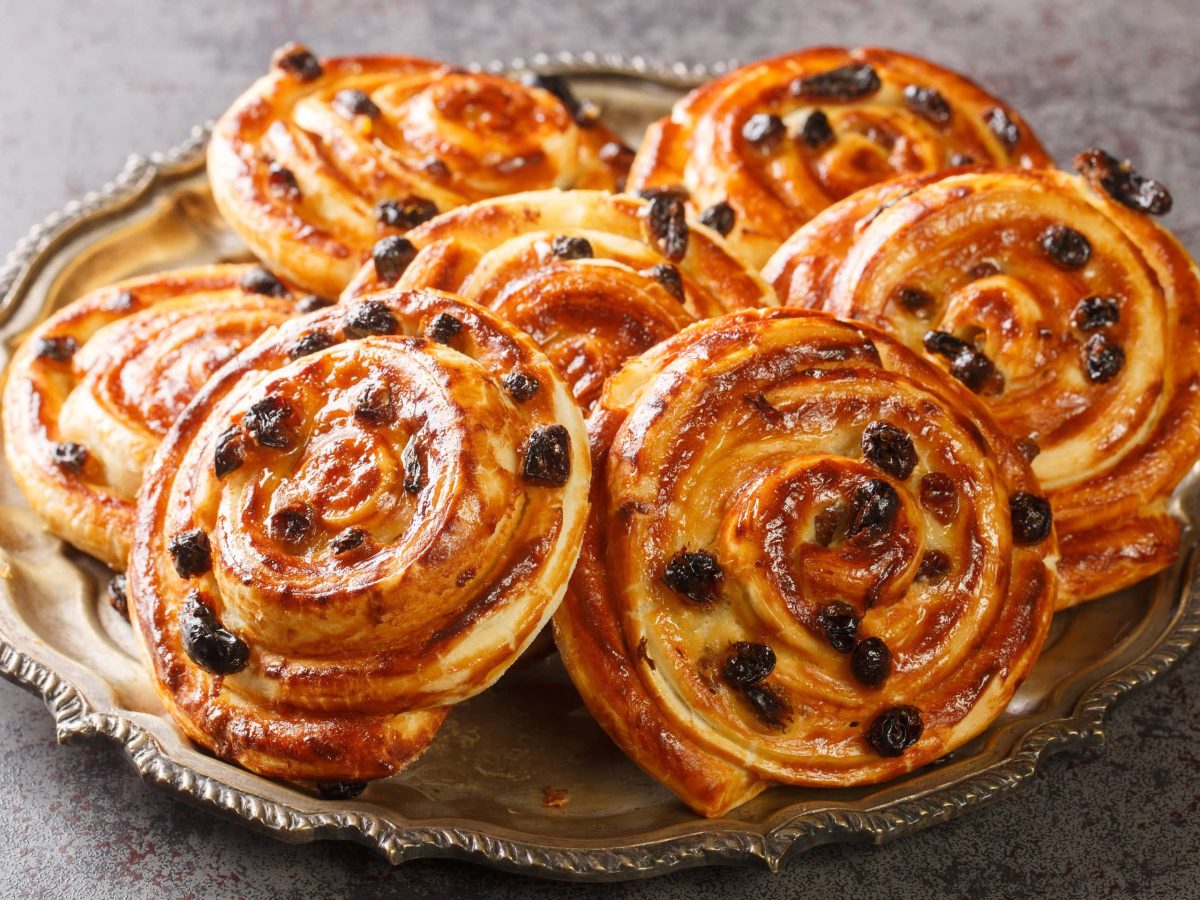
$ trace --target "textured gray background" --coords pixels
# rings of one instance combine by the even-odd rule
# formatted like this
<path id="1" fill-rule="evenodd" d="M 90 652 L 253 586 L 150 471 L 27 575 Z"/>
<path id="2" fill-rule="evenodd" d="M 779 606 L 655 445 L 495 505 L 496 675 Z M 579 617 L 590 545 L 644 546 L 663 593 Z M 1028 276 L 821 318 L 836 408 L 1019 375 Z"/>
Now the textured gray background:
<path id="1" fill-rule="evenodd" d="M 421 53 L 464 62 L 563 49 L 618 50 L 663 60 L 745 59 L 816 43 L 881 43 L 919 52 L 971 74 L 1020 108 L 1061 162 L 1095 141 L 1132 158 L 1173 190 L 1177 208 L 1167 220 L 1194 252 L 1200 251 L 1200 171 L 1200 77 L 1195 50 L 1200 34 L 1196 0 L 1168 2 L 899 2 L 702 2 L 671 4 L 634 0 L 543 4 L 521 0 L 413 2 L 212 2 L 158 3 L 0 0 L 0 247 L 9 246 L 44 213 L 110 178 L 129 152 L 164 148 L 185 137 L 190 125 L 217 114 L 265 66 L 272 47 L 294 37 L 327 54 L 368 50 Z M 968 817 L 882 848 L 826 847 L 805 856 L 781 876 L 742 870 L 697 870 L 634 885 L 568 887 L 501 875 L 460 864 L 418 863 L 394 870 L 358 848 L 340 844 L 286 846 L 167 799 L 143 786 L 108 745 L 57 746 L 41 701 L 0 684 L 0 896 L 94 897 L 243 896 L 257 898 L 344 896 L 451 897 L 799 897 L 1200 896 L 1200 659 L 1194 656 L 1164 681 L 1134 697 L 1114 714 L 1109 747 L 1101 754 L 1054 758 L 1024 792 Z"/>

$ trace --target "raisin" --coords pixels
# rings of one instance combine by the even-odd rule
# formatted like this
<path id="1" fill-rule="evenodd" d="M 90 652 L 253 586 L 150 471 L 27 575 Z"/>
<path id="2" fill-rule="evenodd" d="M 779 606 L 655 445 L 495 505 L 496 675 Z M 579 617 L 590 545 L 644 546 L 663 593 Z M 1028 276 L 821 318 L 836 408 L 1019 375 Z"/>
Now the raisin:
<path id="1" fill-rule="evenodd" d="M 306 505 L 295 505 L 282 508 L 272 514 L 269 521 L 269 529 L 271 534 L 276 540 L 291 544 L 297 544 L 304 540 L 312 528 L 313 523 L 312 512 Z"/>
<path id="2" fill-rule="evenodd" d="M 973 391 L 978 391 L 997 375 L 994 365 L 986 356 L 962 340 L 946 332 L 930 331 L 924 335 L 924 346 L 929 352 L 941 355 L 950 360 L 949 373 Z"/>
<path id="3" fill-rule="evenodd" d="M 866 739 L 876 752 L 885 757 L 897 757 L 919 740 L 923 732 L 923 723 L 920 711 L 910 705 L 898 705 L 885 710 L 875 717 L 867 730 Z"/>
<path id="4" fill-rule="evenodd" d="M 954 153 L 949 158 L 948 162 L 951 167 L 960 167 L 973 165 L 975 161 L 974 157 L 970 154 L 964 153 Z"/>
<path id="5" fill-rule="evenodd" d="M 958 499 L 957 490 L 953 480 L 946 473 L 932 472 L 923 476 L 920 482 L 919 493 L 921 506 L 933 514 L 936 519 L 944 524 L 952 520 L 958 510 Z"/>
<path id="6" fill-rule="evenodd" d="M 850 662 L 852 673 L 859 682 L 869 687 L 878 687 L 886 680 L 891 671 L 892 655 L 885 642 L 878 637 L 869 637 L 858 643 L 853 650 Z"/>
<path id="7" fill-rule="evenodd" d="M 331 548 L 334 554 L 339 556 L 347 554 L 361 547 L 365 541 L 367 535 L 363 530 L 356 528 L 347 528 L 334 537 L 331 543 Z"/>
<path id="8" fill-rule="evenodd" d="M 938 354 L 951 359 L 965 349 L 969 349 L 969 345 L 964 341 L 947 332 L 939 331 L 930 331 L 925 333 L 923 340 L 924 347 L 929 352 Z"/>
<path id="9" fill-rule="evenodd" d="M 1121 347 L 1113 343 L 1103 334 L 1095 334 L 1090 337 L 1084 347 L 1084 365 L 1087 378 L 1094 383 L 1104 383 L 1115 377 L 1124 366 L 1125 354 Z"/>
<path id="10" fill-rule="evenodd" d="M 407 239 L 401 236 L 393 235 L 381 239 L 373 246 L 372 253 L 376 276 L 381 283 L 393 285 L 404 273 L 417 255 L 417 248 Z"/>
<path id="11" fill-rule="evenodd" d="M 559 487 L 567 483 L 571 469 L 569 438 L 568 432 L 564 426 L 556 424 L 537 428 L 533 431 L 527 443 L 523 467 L 523 475 L 526 481 L 550 487 Z"/>
<path id="12" fill-rule="evenodd" d="M 910 476 L 918 461 L 914 445 L 908 433 L 897 427 L 881 421 L 874 421 L 867 426 L 862 435 L 860 443 L 865 457 L 885 472 L 900 480 L 905 480 Z"/>
<path id="13" fill-rule="evenodd" d="M 1122 162 L 1103 150 L 1093 149 L 1078 155 L 1075 160 L 1075 167 L 1078 172 L 1117 201 L 1133 209 L 1153 215 L 1163 215 L 1169 212 L 1173 205 L 1171 194 L 1160 182 L 1145 177 L 1136 172 L 1129 161 Z"/>
<path id="14" fill-rule="evenodd" d="M 591 259 L 594 255 L 592 245 L 585 238 L 573 236 L 561 235 L 554 238 L 551 244 L 551 250 L 554 256 L 564 260 Z"/>
<path id="15" fill-rule="evenodd" d="M 723 570 L 714 555 L 705 550 L 691 551 L 681 550 L 673 556 L 664 569 L 663 580 L 672 590 L 694 603 L 705 605 L 714 600 L 724 577 Z"/>
<path id="16" fill-rule="evenodd" d="M 325 349 L 338 343 L 337 339 L 326 330 L 316 329 L 301 335 L 288 349 L 288 356 L 292 359 L 297 359 Z"/>
<path id="17" fill-rule="evenodd" d="M 677 300 L 682 303 L 686 300 L 683 280 L 678 268 L 669 264 L 658 264 L 641 273 L 654 279 Z"/>
<path id="18" fill-rule="evenodd" d="M 414 439 L 409 441 L 402 452 L 401 459 L 405 473 L 404 488 L 406 492 L 415 494 L 419 493 L 424 484 L 425 478 L 424 467 L 417 446 L 417 441 Z"/>
<path id="19" fill-rule="evenodd" d="M 61 362 L 69 360 L 79 350 L 79 344 L 75 338 L 68 336 L 57 336 L 55 337 L 47 337 L 39 339 L 35 348 L 35 357 Z"/>
<path id="20" fill-rule="evenodd" d="M 937 583 L 944 579 L 951 569 L 951 559 L 945 552 L 935 549 L 924 552 L 916 572 L 916 578 L 925 582 Z"/>
<path id="21" fill-rule="evenodd" d="M 307 313 L 311 312 L 334 305 L 334 301 L 314 294 L 307 294 L 296 301 L 295 306 L 296 310 L 301 313 Z"/>
<path id="22" fill-rule="evenodd" d="M 51 456 L 54 463 L 61 468 L 76 473 L 80 472 L 86 464 L 88 457 L 88 452 L 84 446 L 75 442 L 63 442 L 54 445 Z"/>
<path id="23" fill-rule="evenodd" d="M 863 98 L 875 93 L 881 88 L 881 81 L 875 70 L 868 64 L 850 64 L 823 73 L 805 78 L 797 78 L 789 85 L 792 96 L 812 98 L 825 98 L 842 101 L 850 101 Z"/>
<path id="24" fill-rule="evenodd" d="M 1079 232 L 1064 225 L 1058 224 L 1047 227 L 1039 236 L 1038 242 L 1044 252 L 1055 262 L 1064 268 L 1073 269 L 1081 268 L 1089 261 L 1091 254 L 1091 246 L 1086 237 Z"/>
<path id="25" fill-rule="evenodd" d="M 969 272 L 970 277 L 974 280 L 978 280 L 998 274 L 1000 270 L 998 265 L 988 260 L 984 260 L 974 265 Z"/>
<path id="26" fill-rule="evenodd" d="M 239 287 L 244 291 L 255 294 L 278 297 L 287 297 L 290 293 L 284 284 L 273 274 L 263 267 L 254 267 L 244 274 L 239 283 Z"/>
<path id="27" fill-rule="evenodd" d="M 203 600 L 199 592 L 193 590 L 186 597 L 179 613 L 179 625 L 183 648 L 189 658 L 199 666 L 216 675 L 229 675 L 243 670 L 248 664 L 249 651 L 247 645 L 238 637 L 221 626 L 213 610 Z"/>
<path id="28" fill-rule="evenodd" d="M 338 114 L 348 119 L 361 115 L 374 119 L 381 114 L 380 109 L 364 91 L 356 89 L 344 89 L 339 91 L 334 95 L 332 103 L 333 107 Z"/>
<path id="29" fill-rule="evenodd" d="M 919 318 L 930 318 L 934 301 L 932 296 L 927 292 L 917 288 L 909 287 L 901 287 L 896 292 L 896 299 L 908 312 Z"/>
<path id="30" fill-rule="evenodd" d="M 759 683 L 743 688 L 742 692 L 759 720 L 771 728 L 780 729 L 786 726 L 791 720 L 791 709 L 781 688 L 768 684 Z"/>
<path id="31" fill-rule="evenodd" d="M 109 602 L 113 609 L 128 620 L 127 580 L 125 574 L 116 574 L 111 577 L 107 585 Z"/>
<path id="32" fill-rule="evenodd" d="M 295 44 L 288 44 L 278 50 L 273 60 L 274 66 L 290 74 L 302 82 L 313 81 L 323 75 L 323 68 L 315 56 L 305 47 Z"/>
<path id="33" fill-rule="evenodd" d="M 343 326 L 346 333 L 352 337 L 359 338 L 375 335 L 395 334 L 400 327 L 393 313 L 385 303 L 379 300 L 367 299 L 353 306 L 346 312 Z"/>
<path id="34" fill-rule="evenodd" d="M 850 538 L 866 531 L 881 531 L 890 528 L 900 507 L 900 498 L 894 487 L 884 480 L 871 479 L 862 484 L 856 491 L 853 498 L 850 522 L 846 533 Z"/>
<path id="35" fill-rule="evenodd" d="M 439 312 L 430 322 L 426 329 L 426 335 L 429 339 L 441 344 L 447 344 L 462 330 L 462 321 L 454 316 L 444 312 Z"/>
<path id="36" fill-rule="evenodd" d="M 422 170 L 434 178 L 443 179 L 447 178 L 450 174 L 449 166 L 442 160 L 436 157 L 429 157 L 421 163 Z"/>
<path id="37" fill-rule="evenodd" d="M 356 398 L 353 413 L 356 418 L 377 424 L 386 424 L 394 418 L 394 409 L 392 403 L 392 396 L 390 388 L 383 382 L 371 380 L 364 385 Z"/>
<path id="38" fill-rule="evenodd" d="M 822 609 L 818 616 L 817 621 L 831 647 L 840 652 L 851 652 L 856 639 L 859 623 L 859 618 L 851 605 L 843 601 L 832 601 Z"/>
<path id="39" fill-rule="evenodd" d="M 1098 296 L 1090 296 L 1081 299 L 1074 309 L 1071 319 L 1073 325 L 1081 331 L 1092 331 L 1117 324 L 1120 317 L 1120 312 L 1117 298 Z"/>
<path id="40" fill-rule="evenodd" d="M 820 110 L 814 110 L 808 114 L 798 132 L 797 137 L 807 146 L 812 149 L 818 149 L 831 143 L 835 140 L 836 136 L 826 113 Z"/>
<path id="41" fill-rule="evenodd" d="M 814 519 L 814 536 L 816 541 L 820 546 L 827 547 L 832 545 L 845 525 L 848 517 L 846 506 L 835 504 L 822 510 Z"/>
<path id="42" fill-rule="evenodd" d="M 332 782 L 320 782 L 316 785 L 318 793 L 323 799 L 332 800 L 347 800 L 355 798 L 364 792 L 367 786 L 367 782 L 359 781 L 336 781 Z"/>
<path id="43" fill-rule="evenodd" d="M 211 569 L 211 548 L 208 536 L 200 527 L 175 534 L 169 539 L 167 548 L 179 576 L 185 580 L 204 574 Z"/>
<path id="44" fill-rule="evenodd" d="M 951 120 L 951 107 L 942 94 L 934 88 L 911 84 L 906 86 L 903 93 L 905 104 L 909 110 L 938 125 L 945 125 Z"/>
<path id="45" fill-rule="evenodd" d="M 1021 134 L 1019 126 L 1015 123 L 1004 109 L 1000 107 L 994 107 L 983 116 L 987 125 L 993 133 L 1006 147 L 1011 148 L 1016 146 L 1020 140 Z"/>
<path id="46" fill-rule="evenodd" d="M 298 183 L 293 172 L 277 162 L 273 162 L 268 166 L 267 177 L 267 186 L 274 194 L 292 201 L 300 200 L 301 192 Z"/>
<path id="47" fill-rule="evenodd" d="M 221 434 L 217 439 L 214 454 L 214 473 L 219 479 L 243 466 L 245 456 L 245 445 L 242 431 L 238 426 L 233 426 Z"/>
<path id="48" fill-rule="evenodd" d="M 1036 441 L 1030 437 L 1025 437 L 1017 440 L 1017 449 L 1026 462 L 1031 462 L 1040 454 L 1040 447 Z"/>
<path id="49" fill-rule="evenodd" d="M 735 225 L 735 211 L 728 202 L 722 201 L 711 206 L 704 211 L 701 217 L 701 223 L 717 232 L 723 236 L 728 235 Z"/>
<path id="50" fill-rule="evenodd" d="M 772 114 L 761 113 L 750 116 L 744 123 L 741 130 L 742 137 L 760 153 L 765 155 L 775 151 L 779 146 L 785 133 L 785 127 L 780 117 Z"/>
<path id="51" fill-rule="evenodd" d="M 576 124 L 585 128 L 594 125 L 599 117 L 599 109 L 594 103 L 577 98 L 570 87 L 566 77 L 559 75 L 534 74 L 529 75 L 524 79 L 526 84 L 549 92 L 562 103 Z"/>
<path id="52" fill-rule="evenodd" d="M 722 672 L 726 681 L 735 687 L 744 688 L 762 681 L 772 673 L 776 664 L 776 654 L 768 644 L 745 642 L 735 642 L 730 645 L 730 654 L 725 661 Z"/>
<path id="53" fill-rule="evenodd" d="M 521 404 L 531 398 L 539 388 L 540 384 L 536 378 L 524 372 L 516 371 L 506 374 L 502 379 L 502 384 L 514 401 Z"/>
<path id="54" fill-rule="evenodd" d="M 294 414 L 291 406 L 280 397 L 268 396 L 252 405 L 243 417 L 242 425 L 249 434 L 260 446 L 278 449 L 286 449 L 292 443 L 292 434 L 285 422 Z"/>
<path id="55" fill-rule="evenodd" d="M 1010 509 L 1014 538 L 1019 544 L 1030 545 L 1038 543 L 1045 539 L 1050 533 L 1052 522 L 1052 513 L 1050 504 L 1046 499 L 1026 492 L 1017 492 L 1010 497 Z"/>
<path id="56" fill-rule="evenodd" d="M 402 200 L 383 200 L 376 204 L 375 213 L 377 222 L 384 226 L 406 230 L 413 228 L 437 216 L 439 211 L 435 202 L 427 198 L 414 195 L 410 195 Z"/>
<path id="57" fill-rule="evenodd" d="M 649 203 L 645 212 L 645 220 L 651 241 L 661 254 L 671 261 L 678 261 L 686 255 L 689 234 L 684 203 L 679 199 L 666 196 L 655 196 Z"/>

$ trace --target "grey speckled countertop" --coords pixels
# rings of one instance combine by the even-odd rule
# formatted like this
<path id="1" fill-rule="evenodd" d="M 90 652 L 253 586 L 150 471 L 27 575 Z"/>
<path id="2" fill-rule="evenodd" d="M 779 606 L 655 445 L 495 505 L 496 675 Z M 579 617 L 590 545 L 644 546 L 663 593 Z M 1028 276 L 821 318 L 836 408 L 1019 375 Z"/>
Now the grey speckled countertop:
<path id="1" fill-rule="evenodd" d="M 366 2 L 158 2 L 51 0 L 0 2 L 0 205 L 0 246 L 9 246 L 49 210 L 111 178 L 129 152 L 166 148 L 183 138 L 192 124 L 215 115 L 265 66 L 272 48 L 294 37 L 325 53 L 396 50 L 467 62 L 562 49 L 618 50 L 660 60 L 745 59 L 816 43 L 879 43 L 917 52 L 967 72 L 1020 108 L 1061 162 L 1094 142 L 1130 157 L 1173 190 L 1176 210 L 1166 221 L 1195 253 L 1200 250 L 1200 71 L 1195 64 L 1200 22 L 1196 0 L 1121 2 L 1018 0 L 862 0 L 654 3 L 626 0 L 597 3 L 506 1 L 471 5 L 462 0 Z M 0 683 L 0 896 L 93 897 L 245 896 L 251 898 L 346 896 L 449 897 L 813 897 L 1200 896 L 1200 662 L 1195 655 L 1160 682 L 1117 709 L 1104 752 L 1053 758 L 1023 792 L 957 821 L 883 847 L 825 847 L 806 855 L 780 876 L 749 870 L 695 870 L 637 884 L 584 887 L 535 882 L 459 864 L 417 863 L 394 869 L 347 844 L 284 845 L 173 801 L 142 785 L 115 750 L 106 745 L 58 746 L 41 701 Z"/>

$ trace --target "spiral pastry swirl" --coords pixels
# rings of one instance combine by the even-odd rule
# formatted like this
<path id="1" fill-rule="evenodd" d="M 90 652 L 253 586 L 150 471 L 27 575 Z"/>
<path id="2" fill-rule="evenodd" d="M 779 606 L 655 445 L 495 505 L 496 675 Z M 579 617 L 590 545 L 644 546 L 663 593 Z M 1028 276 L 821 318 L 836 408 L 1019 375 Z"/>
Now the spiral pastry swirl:
<path id="1" fill-rule="evenodd" d="M 1044 166 L 1053 164 L 1023 119 L 1012 109 L 965 78 L 922 59 L 886 49 L 821 47 L 799 51 L 748 65 L 705 84 L 677 103 L 670 117 L 651 125 L 639 149 L 628 180 L 631 190 L 676 185 L 687 190 L 696 209 L 728 223 L 730 245 L 751 264 L 759 268 L 790 234 L 827 206 L 867 186 L 892 178 L 966 165 Z"/>
<path id="2" fill-rule="evenodd" d="M 804 310 L 749 310 L 700 323 L 626 364 L 610 381 L 589 424 L 595 472 L 591 517 L 578 567 L 555 623 L 556 640 L 568 671 L 597 720 L 634 761 L 705 816 L 721 815 L 773 783 L 843 787 L 881 781 L 923 765 L 981 732 L 1003 709 L 1039 653 L 1053 612 L 1055 542 L 1050 516 L 1028 465 L 975 398 L 884 333 Z"/>
<path id="3" fill-rule="evenodd" d="M 253 345 L 213 378 L 166 436 L 141 490 L 128 596 L 166 708 L 195 741 L 264 775 L 318 780 L 366 780 L 396 772 L 428 745 L 450 706 L 487 688 L 512 663 L 554 613 L 575 563 L 586 519 L 590 466 L 581 414 L 555 369 L 527 336 L 477 305 L 433 291 L 392 291 L 289 321 Z"/>
<path id="4" fill-rule="evenodd" d="M 1163 569 L 1178 554 L 1179 525 L 1165 510 L 1170 494 L 1194 461 L 1200 440 L 1200 288 L 1195 265 L 1173 237 L 1140 210 L 1161 212 L 1170 200 L 1164 189 L 1098 150 L 1079 157 L 1087 178 L 1056 171 L 977 171 L 899 181 L 869 189 L 834 206 L 796 233 L 771 260 L 765 272 L 789 304 L 814 307 L 881 327 L 977 391 L 1009 435 L 1020 442 L 1052 503 L 1061 547 L 1059 604 L 1066 606 L 1119 589 Z"/>
<path id="5" fill-rule="evenodd" d="M 530 87 L 498 75 L 470 73 L 442 63 L 400 56 L 345 57 L 318 61 L 306 48 L 292 43 L 276 52 L 271 72 L 253 85 L 217 122 L 207 156 L 213 194 L 222 215 L 255 252 L 277 271 L 311 291 L 333 298 L 342 290 L 378 238 L 400 233 L 442 211 L 487 197 L 552 186 L 611 189 L 622 185 L 633 153 L 598 121 L 596 106 L 575 98 L 562 78 L 540 77 Z"/>
<path id="6" fill-rule="evenodd" d="M 729 253 L 718 233 L 688 217 L 679 199 L 667 196 L 651 200 L 602 192 L 549 190 L 487 200 L 446 213 L 406 234 L 410 245 L 399 266 L 391 266 L 387 240 L 348 287 L 344 297 L 357 297 L 393 282 L 403 287 L 426 287 L 451 291 L 494 310 L 532 336 L 562 372 L 585 411 L 595 403 L 605 379 L 629 357 L 641 353 L 695 321 L 745 307 L 777 304 L 772 290 L 758 274 Z"/>
<path id="7" fill-rule="evenodd" d="M 3 406 L 4 443 L 9 466 L 28 501 L 53 533 L 118 570 L 125 569 L 134 523 L 134 500 L 145 469 L 166 431 L 213 372 L 264 331 L 295 314 L 287 288 L 263 270 L 250 266 L 214 266 L 164 273 L 117 283 L 80 297 L 39 324 L 16 353 L 8 373 Z"/>

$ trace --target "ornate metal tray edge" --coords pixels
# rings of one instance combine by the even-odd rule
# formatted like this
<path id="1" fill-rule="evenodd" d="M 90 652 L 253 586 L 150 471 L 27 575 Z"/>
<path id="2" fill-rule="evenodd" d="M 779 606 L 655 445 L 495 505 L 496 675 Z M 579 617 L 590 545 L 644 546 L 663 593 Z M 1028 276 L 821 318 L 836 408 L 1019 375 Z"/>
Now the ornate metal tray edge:
<path id="1" fill-rule="evenodd" d="M 24 652 L 0 633 L 0 676 L 41 696 L 54 719 L 59 742 L 78 737 L 103 737 L 118 743 L 143 780 L 188 802 L 235 818 L 283 840 L 349 839 L 375 849 L 394 864 L 417 858 L 456 858 L 541 877 L 578 880 L 621 880 L 707 864 L 762 864 L 776 872 L 787 858 L 824 843 L 847 841 L 878 843 L 952 818 L 967 808 L 997 799 L 1019 787 L 1035 773 L 1042 757 L 1070 748 L 1104 745 L 1104 718 L 1120 699 L 1168 671 L 1200 641 L 1200 575 L 1194 546 L 1176 576 L 1182 599 L 1174 619 L 1146 654 L 1085 691 L 1069 717 L 1046 722 L 1025 734 L 1005 759 L 957 783 L 865 811 L 827 810 L 793 817 L 765 832 L 724 823 L 650 841 L 609 848 L 549 846 L 448 825 L 396 825 L 372 813 L 310 813 L 230 787 L 171 759 L 155 738 L 128 717 L 95 711 L 79 688 Z M 203 166 L 208 124 L 195 127 L 186 141 L 167 151 L 146 156 L 132 154 L 113 181 L 50 214 L 13 247 L 0 270 L 0 325 L 12 314 L 27 284 L 62 241 L 143 197 L 160 181 L 194 172 Z M 735 61 L 716 65 L 656 64 L 639 57 L 586 53 L 543 54 L 472 67 L 492 71 L 537 70 L 638 76 L 670 86 L 687 87 L 736 65 Z"/>

